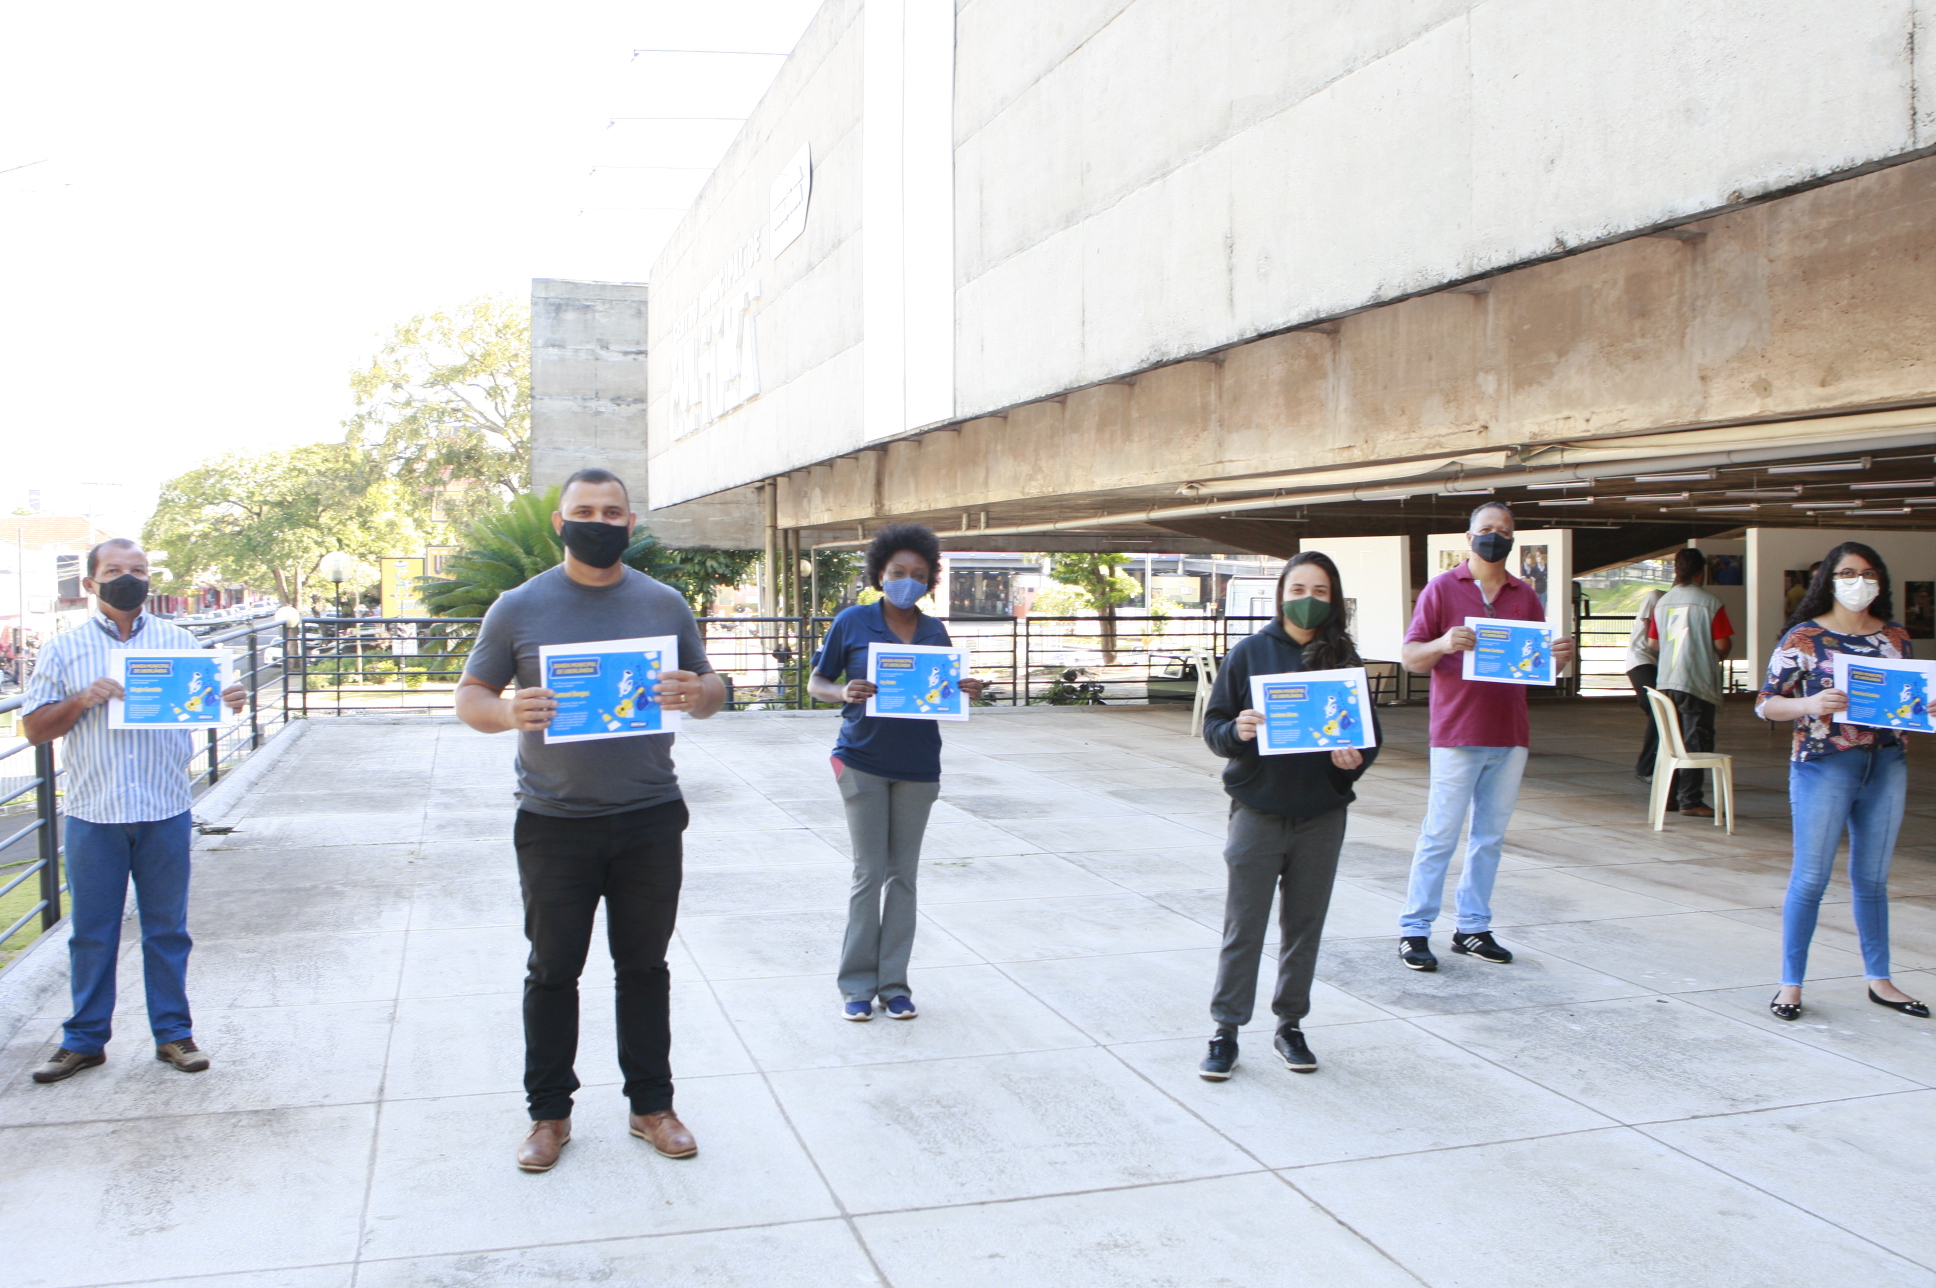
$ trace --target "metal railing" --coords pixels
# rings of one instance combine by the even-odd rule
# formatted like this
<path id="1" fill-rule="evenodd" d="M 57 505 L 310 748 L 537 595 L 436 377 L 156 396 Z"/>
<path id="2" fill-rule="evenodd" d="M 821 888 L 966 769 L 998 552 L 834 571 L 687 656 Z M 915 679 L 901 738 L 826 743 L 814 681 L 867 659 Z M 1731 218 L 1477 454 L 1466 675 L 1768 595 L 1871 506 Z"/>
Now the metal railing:
<path id="1" fill-rule="evenodd" d="M 32 751 L 34 768 L 31 777 L 0 779 L 0 908 L 21 887 L 37 877 L 36 899 L 0 931 L 0 953 L 10 952 L 13 939 L 38 919 L 36 938 L 60 922 L 66 892 L 58 740 L 36 745 L 22 741 L 0 753 L 0 764 Z M 235 680 L 248 691 L 244 712 L 232 722 L 201 735 L 204 740 L 189 768 L 191 792 L 212 785 L 237 761 L 261 746 L 266 736 L 291 717 L 282 680 L 282 660 L 292 633 L 270 618 L 233 626 L 223 622 L 196 633 L 204 643 L 236 652 Z M 0 699 L 0 715 L 18 712 L 25 700 L 24 692 Z M 18 804 L 32 794 L 31 808 Z"/>
<path id="2" fill-rule="evenodd" d="M 1237 640 L 1259 628 L 1268 618 L 1122 615 L 1110 620 L 1093 617 L 952 619 L 947 624 L 952 639 L 970 651 L 972 675 L 989 682 L 985 702 L 1001 705 L 1192 702 L 1203 658 L 1220 659 Z M 282 670 L 282 698 L 289 717 L 449 713 L 481 618 L 311 618 L 290 630 Z M 820 706 L 807 694 L 808 671 L 833 618 L 722 616 L 698 619 L 707 657 L 726 683 L 728 710 L 798 710 Z M 1404 700 L 1398 665 L 1394 661 L 1370 663 L 1377 701 Z"/>

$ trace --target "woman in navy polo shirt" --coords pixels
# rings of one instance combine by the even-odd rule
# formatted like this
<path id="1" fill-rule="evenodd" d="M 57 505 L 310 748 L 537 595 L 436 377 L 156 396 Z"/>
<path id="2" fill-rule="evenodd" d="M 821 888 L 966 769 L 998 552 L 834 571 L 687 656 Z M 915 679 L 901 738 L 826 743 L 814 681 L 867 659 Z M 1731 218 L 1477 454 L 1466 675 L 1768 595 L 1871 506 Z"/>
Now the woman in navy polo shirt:
<path id="1" fill-rule="evenodd" d="M 950 645 L 944 626 L 915 607 L 931 590 L 940 565 L 939 544 L 932 530 L 917 524 L 896 524 L 880 530 L 866 551 L 866 581 L 884 594 L 876 603 L 851 607 L 838 614 L 817 656 L 807 689 L 817 701 L 842 704 L 843 723 L 831 761 L 845 807 L 854 858 L 854 881 L 838 979 L 846 1020 L 869 1021 L 877 996 L 892 1019 L 912 1019 L 918 1014 L 907 984 L 907 969 L 916 927 L 916 882 L 922 837 L 939 787 L 941 738 L 935 721 L 868 718 L 864 706 L 876 687 L 866 679 L 869 643 Z M 970 678 L 960 684 L 971 699 L 980 697 L 983 682 Z"/>

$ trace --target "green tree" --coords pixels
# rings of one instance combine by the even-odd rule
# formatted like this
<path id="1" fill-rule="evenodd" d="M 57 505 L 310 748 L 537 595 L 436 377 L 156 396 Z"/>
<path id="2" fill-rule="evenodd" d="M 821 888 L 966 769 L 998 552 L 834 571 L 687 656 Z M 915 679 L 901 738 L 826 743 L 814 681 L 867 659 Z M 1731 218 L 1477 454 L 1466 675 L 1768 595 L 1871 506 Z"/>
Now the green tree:
<path id="1" fill-rule="evenodd" d="M 812 614 L 819 616 L 831 616 L 839 610 L 843 597 L 853 588 L 862 571 L 862 557 L 859 553 L 834 550 L 813 551 L 813 570 L 819 593 L 817 602 L 811 607 Z"/>
<path id="2" fill-rule="evenodd" d="M 433 616 L 480 617 L 499 595 L 563 561 L 563 548 L 550 519 L 558 507 L 560 488 L 554 486 L 541 493 L 526 493 L 505 504 L 496 504 L 463 527 L 457 550 L 446 560 L 443 578 L 423 578 L 422 599 Z M 623 557 L 624 563 L 679 589 L 700 617 L 708 614 L 719 589 L 739 584 L 759 557 L 757 551 L 721 551 L 663 547 L 644 525 L 638 526 Z"/>
<path id="3" fill-rule="evenodd" d="M 1105 663 L 1114 664 L 1117 649 L 1116 608 L 1141 592 L 1140 582 L 1116 570 L 1129 562 L 1129 556 L 1119 553 L 1055 553 L 1051 558 L 1050 576 L 1055 582 L 1072 587 L 1086 596 L 1089 608 L 1097 614 Z"/>
<path id="4" fill-rule="evenodd" d="M 526 490 L 530 473 L 529 306 L 506 298 L 474 299 L 454 310 L 418 315 L 399 325 L 368 365 L 351 376 L 357 409 L 345 425 L 350 443 L 373 451 L 386 474 L 402 483 L 427 510 L 433 496 L 442 493 L 441 517 L 460 521 L 484 514 L 492 497 L 507 502 Z"/>
<path id="5" fill-rule="evenodd" d="M 405 551 L 421 549 L 424 541 L 408 517 L 410 505 L 396 481 L 384 477 L 367 455 L 343 443 L 321 443 L 278 451 L 230 454 L 207 462 L 163 484 L 157 506 L 143 533 L 144 544 L 167 553 L 166 565 L 176 578 L 189 583 L 216 578 L 274 591 L 284 604 L 297 605 L 324 554 L 341 549 L 366 564 Z"/>

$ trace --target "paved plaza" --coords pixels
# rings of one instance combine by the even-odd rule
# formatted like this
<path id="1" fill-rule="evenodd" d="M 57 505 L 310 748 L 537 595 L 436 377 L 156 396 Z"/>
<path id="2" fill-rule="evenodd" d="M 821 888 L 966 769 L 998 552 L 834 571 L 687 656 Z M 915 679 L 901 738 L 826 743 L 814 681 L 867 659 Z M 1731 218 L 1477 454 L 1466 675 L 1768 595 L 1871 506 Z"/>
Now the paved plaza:
<path id="1" fill-rule="evenodd" d="M 191 990 L 211 1072 L 184 1076 L 149 1059 L 135 944 L 124 954 L 118 1034 L 107 1067 L 43 1088 L 24 1076 L 53 1047 L 66 998 L 53 997 L 0 1053 L 0 1259 L 10 1288 L 138 1282 L 309 1288 L 557 1284 L 1011 1288 L 1149 1285 L 1526 1287 L 1936 1284 L 1936 1028 L 1867 1003 L 1843 883 L 1825 906 L 1802 1023 L 1770 1017 L 1787 862 L 1786 733 L 1728 704 L 1719 749 L 1738 755 L 1739 834 L 1676 817 L 1654 835 L 1631 766 L 1641 718 L 1629 703 L 1536 703 L 1534 753 L 1494 900 L 1508 968 L 1450 956 L 1429 976 L 1396 963 L 1395 920 L 1426 785 L 1422 706 L 1385 712 L 1388 745 L 1355 805 L 1307 1031 L 1322 1071 L 1291 1075 L 1270 1054 L 1268 1012 L 1247 1032 L 1237 1077 L 1221 1086 L 1198 1079 L 1222 900 L 1220 763 L 1189 737 L 1186 712 L 1149 708 L 996 710 L 946 732 L 943 791 L 926 840 L 914 1022 L 842 1023 L 832 978 L 848 882 L 843 820 L 826 761 L 834 717 L 751 713 L 690 725 L 676 753 L 693 816 L 673 974 L 678 1109 L 701 1143 L 696 1160 L 669 1162 L 627 1135 L 611 1038 L 609 959 L 593 949 L 574 1139 L 554 1173 L 522 1175 L 511 1159 L 524 1122 L 518 997 L 525 950 L 510 842 L 510 744 L 443 719 L 315 721 L 198 849 Z M 1899 983 L 1936 999 L 1936 792 L 1918 747 L 1893 909 Z"/>

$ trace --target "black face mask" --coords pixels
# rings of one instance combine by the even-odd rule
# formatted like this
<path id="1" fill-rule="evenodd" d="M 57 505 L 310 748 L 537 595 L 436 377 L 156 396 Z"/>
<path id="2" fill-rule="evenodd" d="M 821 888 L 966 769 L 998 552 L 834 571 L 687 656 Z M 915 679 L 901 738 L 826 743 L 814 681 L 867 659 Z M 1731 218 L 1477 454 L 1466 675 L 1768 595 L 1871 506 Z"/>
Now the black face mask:
<path id="1" fill-rule="evenodd" d="M 609 568 L 619 561 L 630 544 L 631 529 L 629 525 L 592 521 L 563 520 L 562 539 L 567 550 L 580 561 L 596 568 Z"/>
<path id="2" fill-rule="evenodd" d="M 1513 547 L 1513 537 L 1509 535 L 1489 532 L 1473 537 L 1471 543 L 1473 551 L 1484 561 L 1492 563 L 1503 562 Z"/>
<path id="3" fill-rule="evenodd" d="M 121 611 L 131 611 L 141 607 L 150 593 L 150 581 L 128 573 L 97 585 L 97 594 L 102 601 L 111 607 Z"/>

